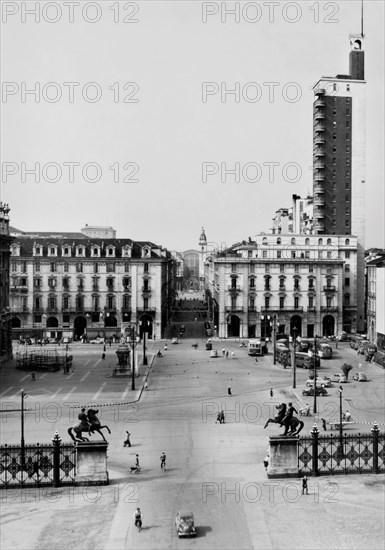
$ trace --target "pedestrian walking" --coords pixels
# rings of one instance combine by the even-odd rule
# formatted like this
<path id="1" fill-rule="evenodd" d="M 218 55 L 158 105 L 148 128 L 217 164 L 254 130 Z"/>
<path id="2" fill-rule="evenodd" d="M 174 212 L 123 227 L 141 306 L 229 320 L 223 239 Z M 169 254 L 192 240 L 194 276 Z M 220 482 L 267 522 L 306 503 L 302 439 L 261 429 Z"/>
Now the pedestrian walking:
<path id="1" fill-rule="evenodd" d="M 263 462 L 264 465 L 266 472 L 269 464 L 269 457 L 270 456 L 266 455 L 263 461 Z"/>
<path id="2" fill-rule="evenodd" d="M 272 398 L 274 395 L 273 388 L 271 388 L 270 391 L 270 397 Z"/>
<path id="3" fill-rule="evenodd" d="M 231 396 L 232 394 L 231 387 L 228 387 L 228 395 Z"/>
<path id="4" fill-rule="evenodd" d="M 32 372 L 31 375 L 31 381 L 34 382 L 36 381 L 35 374 L 35 372 Z"/>
<path id="5" fill-rule="evenodd" d="M 144 384 L 144 389 L 147 390 L 148 388 L 148 384 L 146 380 Z"/>
<path id="6" fill-rule="evenodd" d="M 104 353 L 106 350 L 106 346 L 104 343 L 103 349 Z"/>
<path id="7" fill-rule="evenodd" d="M 229 353 L 228 349 L 227 351 L 226 349 L 226 359 L 228 359 Z"/>
<path id="8" fill-rule="evenodd" d="M 128 446 L 131 447 L 130 436 L 131 435 L 127 430 L 126 433 L 126 438 L 124 442 L 124 447 Z"/>
<path id="9" fill-rule="evenodd" d="M 139 456 L 140 455 L 136 454 L 135 463 L 136 468 L 140 468 L 139 460 Z"/>
<path id="10" fill-rule="evenodd" d="M 322 426 L 324 431 L 328 431 L 327 430 L 326 420 L 323 418 L 321 418 Z"/>
<path id="11" fill-rule="evenodd" d="M 335 346 L 337 350 L 338 348 L 338 340 L 336 340 L 336 346 Z"/>
<path id="12" fill-rule="evenodd" d="M 103 351 L 102 356 L 102 360 L 105 360 L 105 357 L 106 355 Z"/>
<path id="13" fill-rule="evenodd" d="M 109 344 L 110 348 L 112 345 L 112 340 L 110 337 Z"/>
<path id="14" fill-rule="evenodd" d="M 222 355 L 225 356 L 226 351 L 224 347 L 222 350 Z"/>
<path id="15" fill-rule="evenodd" d="M 220 423 L 225 423 L 225 417 L 223 409 L 220 414 Z"/>
<path id="16" fill-rule="evenodd" d="M 303 476 L 305 477 L 302 480 L 302 494 L 305 494 L 305 490 L 307 495 L 308 495 L 308 489 L 307 476 Z"/>

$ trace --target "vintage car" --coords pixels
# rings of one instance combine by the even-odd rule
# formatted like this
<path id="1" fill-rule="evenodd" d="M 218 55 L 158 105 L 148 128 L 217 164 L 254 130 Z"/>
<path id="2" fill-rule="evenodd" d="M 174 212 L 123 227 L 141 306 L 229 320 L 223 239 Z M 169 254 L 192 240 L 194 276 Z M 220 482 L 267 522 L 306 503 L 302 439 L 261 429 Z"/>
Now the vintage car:
<path id="1" fill-rule="evenodd" d="M 326 377 L 320 378 L 322 377 L 317 377 L 316 380 L 316 386 L 321 386 L 330 387 L 331 385 L 331 379 Z M 306 381 L 306 386 L 311 387 L 315 386 L 314 385 L 314 378 L 311 378 Z"/>
<path id="2" fill-rule="evenodd" d="M 354 380 L 359 381 L 367 381 L 367 375 L 365 373 L 359 372 L 361 373 L 356 373 L 353 377 Z"/>
<path id="3" fill-rule="evenodd" d="M 323 396 L 328 394 L 327 390 L 322 386 L 318 387 L 317 385 L 316 390 L 316 395 L 319 396 Z M 310 387 L 310 388 L 303 390 L 302 393 L 303 396 L 314 396 L 314 387 Z"/>
<path id="4" fill-rule="evenodd" d="M 333 382 L 340 383 L 346 383 L 347 381 L 347 380 L 346 376 L 342 373 L 334 373 L 333 376 Z"/>
<path id="5" fill-rule="evenodd" d="M 89 342 L 92 344 L 104 344 L 104 338 L 99 336 Z"/>
<path id="6" fill-rule="evenodd" d="M 176 530 L 178 537 L 183 537 L 196 536 L 196 530 L 194 524 L 194 516 L 192 512 L 178 512 L 175 519 L 175 524 Z"/>
<path id="7" fill-rule="evenodd" d="M 178 344 L 178 338 L 174 337 L 174 339 L 173 337 L 171 343 L 174 344 Z"/>
<path id="8" fill-rule="evenodd" d="M 210 352 L 210 357 L 213 358 L 219 357 L 218 352 L 218 350 L 214 349 L 213 348 Z"/>

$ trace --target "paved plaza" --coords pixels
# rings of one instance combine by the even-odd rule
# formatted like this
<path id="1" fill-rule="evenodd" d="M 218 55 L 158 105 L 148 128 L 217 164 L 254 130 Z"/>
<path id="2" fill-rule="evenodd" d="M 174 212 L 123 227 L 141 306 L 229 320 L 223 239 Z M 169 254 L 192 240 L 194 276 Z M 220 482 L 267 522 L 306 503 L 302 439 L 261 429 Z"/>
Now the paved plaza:
<path id="1" fill-rule="evenodd" d="M 116 364 L 116 346 L 108 347 L 103 361 L 101 346 L 70 345 L 74 360 L 72 373 L 36 373 L 36 382 L 31 382 L 31 375 L 8 366 L 1 371 L 1 409 L 20 406 L 20 390 L 27 392 L 26 443 L 49 442 L 57 429 L 64 442 L 69 442 L 68 427 L 75 424 L 80 405 L 95 404 L 100 408 L 102 422 L 110 427 L 108 458 L 110 485 L 105 487 L 36 488 L 25 490 L 7 490 L 0 493 L 2 518 L 1 549 L 43 549 L 216 548 L 294 549 L 355 548 L 384 548 L 384 475 L 323 476 L 309 479 L 309 495 L 301 495 L 301 479 L 268 480 L 263 463 L 270 435 L 278 435 L 283 430 L 273 425 L 263 429 L 267 418 L 274 415 L 277 403 L 292 401 L 296 407 L 313 400 L 301 395 L 309 371 L 297 369 L 297 390 L 292 390 L 292 370 L 273 364 L 272 353 L 255 362 L 236 341 L 213 341 L 221 356 L 211 359 L 202 340 L 194 350 L 191 340 L 183 340 L 163 351 L 163 342 L 151 342 L 147 349 L 149 367 L 142 367 L 133 393 L 130 379 L 111 377 Z M 375 365 L 368 364 L 345 344 L 335 351 L 333 360 L 322 362 L 322 374 L 337 373 L 345 360 L 353 365 L 352 376 L 360 363 L 370 379 L 367 383 L 350 382 L 344 386 L 343 409 L 349 409 L 357 423 L 348 429 L 351 433 L 368 432 L 376 420 L 384 430 L 384 371 Z M 308 435 L 315 421 L 321 431 L 320 418 L 335 419 L 338 409 L 338 387 L 335 383 L 327 396 L 318 399 L 318 414 L 304 417 L 303 435 Z M 174 526 L 175 513 L 181 509 L 194 511 L 197 539 L 177 539 Z M 20 439 L 20 413 L 2 414 L 1 443 L 18 443 Z M 143 529 L 139 534 L 133 527 L 132 514 L 138 505 L 143 511 Z M 134 464 L 135 454 L 139 454 L 141 474 L 129 474 L 129 467 Z M 162 473 L 159 458 L 163 450 L 167 456 L 167 470 Z M 224 409 L 226 424 L 215 423 L 217 412 Z M 127 430 L 131 433 L 131 447 L 122 446 Z M 222 348 L 230 350 L 229 359 L 222 355 Z M 142 390 L 146 375 L 149 389 Z M 155 357 L 160 346 L 164 357 Z M 236 359 L 231 359 L 231 351 L 235 351 Z"/>

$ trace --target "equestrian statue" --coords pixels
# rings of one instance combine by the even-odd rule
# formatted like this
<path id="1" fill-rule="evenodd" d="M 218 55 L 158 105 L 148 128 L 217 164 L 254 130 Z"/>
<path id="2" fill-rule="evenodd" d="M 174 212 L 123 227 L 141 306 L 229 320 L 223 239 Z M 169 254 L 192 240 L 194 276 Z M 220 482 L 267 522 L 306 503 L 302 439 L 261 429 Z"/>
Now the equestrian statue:
<path id="1" fill-rule="evenodd" d="M 85 408 L 82 408 L 78 416 L 80 422 L 76 425 L 72 427 L 68 428 L 68 433 L 74 442 L 79 441 L 89 441 L 88 437 L 83 437 L 81 433 L 86 432 L 90 436 L 96 432 L 100 434 L 105 442 L 106 440 L 101 430 L 105 428 L 107 429 L 109 434 L 112 433 L 107 425 L 102 426 L 97 416 L 99 412 L 98 410 L 88 409 L 87 413 L 85 412 Z M 74 431 L 75 437 L 73 434 Z"/>
<path id="2" fill-rule="evenodd" d="M 282 403 L 276 407 L 278 410 L 278 415 L 274 418 L 269 418 L 264 427 L 265 428 L 272 422 L 280 425 L 285 427 L 285 430 L 282 436 L 294 436 L 300 433 L 304 426 L 304 422 L 294 416 L 294 412 L 298 413 L 290 401 L 287 408 L 286 403 Z"/>

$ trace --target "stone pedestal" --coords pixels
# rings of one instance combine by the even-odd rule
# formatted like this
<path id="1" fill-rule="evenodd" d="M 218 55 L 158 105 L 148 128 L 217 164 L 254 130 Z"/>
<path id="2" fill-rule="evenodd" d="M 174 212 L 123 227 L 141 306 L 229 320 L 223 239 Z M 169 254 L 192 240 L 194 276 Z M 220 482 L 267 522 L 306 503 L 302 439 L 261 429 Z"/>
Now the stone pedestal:
<path id="1" fill-rule="evenodd" d="M 78 442 L 76 446 L 76 467 L 75 483 L 78 485 L 107 485 L 109 481 L 107 467 L 107 453 L 108 443 L 104 441 L 97 442 Z"/>
<path id="2" fill-rule="evenodd" d="M 269 444 L 270 448 L 269 464 L 267 472 L 268 477 L 271 478 L 299 477 L 298 458 L 298 437 L 289 437 L 271 436 Z"/>

